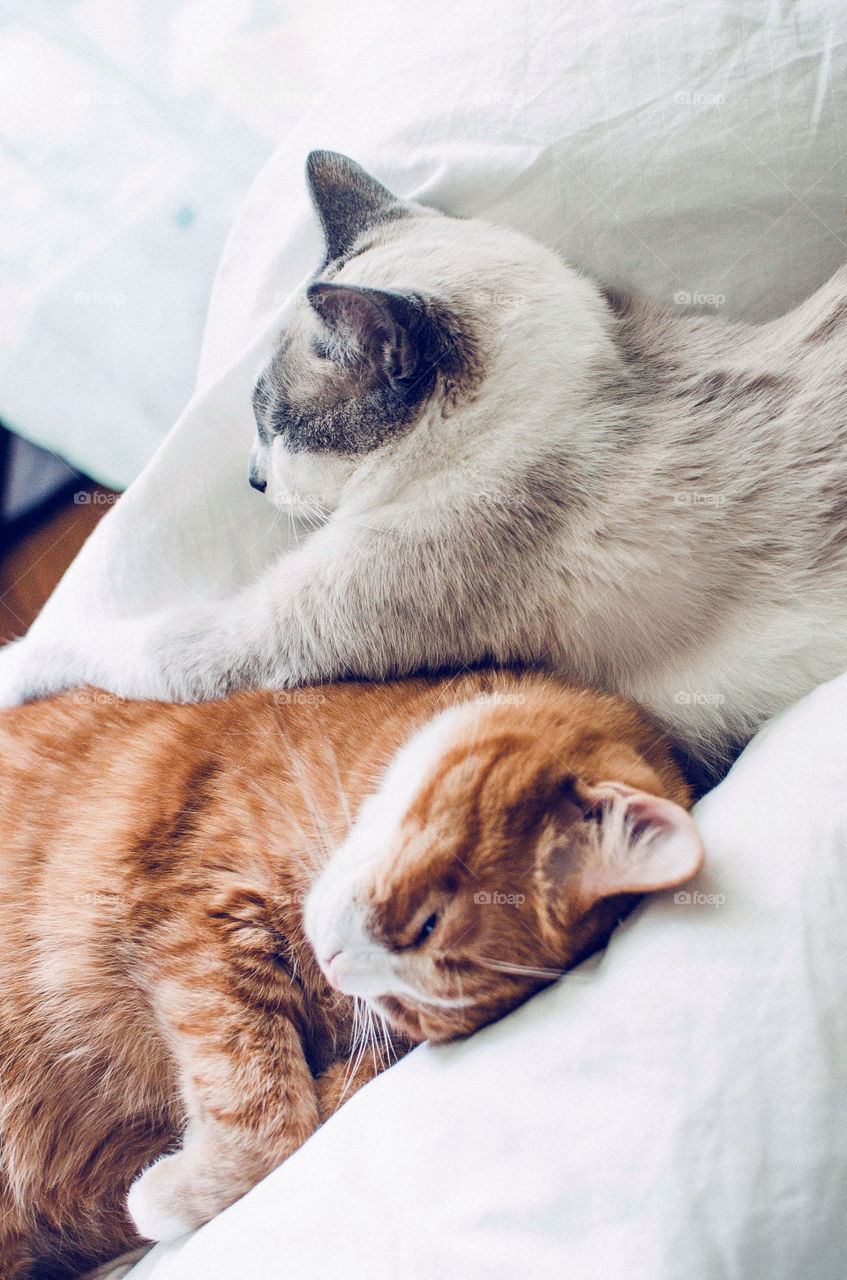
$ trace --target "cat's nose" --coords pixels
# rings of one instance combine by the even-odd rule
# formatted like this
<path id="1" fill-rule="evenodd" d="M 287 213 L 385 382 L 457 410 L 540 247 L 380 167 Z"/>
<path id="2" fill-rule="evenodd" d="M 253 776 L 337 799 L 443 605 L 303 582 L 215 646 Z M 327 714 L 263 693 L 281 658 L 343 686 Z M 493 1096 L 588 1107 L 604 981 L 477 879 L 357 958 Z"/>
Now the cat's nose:
<path id="1" fill-rule="evenodd" d="M 255 473 L 251 472 L 249 478 L 249 482 L 252 487 L 261 493 L 266 492 L 266 479 Z"/>
<path id="2" fill-rule="evenodd" d="M 336 971 L 341 951 L 338 950 L 324 962 L 323 966 L 326 977 L 332 986 L 339 990 L 339 976 Z"/>

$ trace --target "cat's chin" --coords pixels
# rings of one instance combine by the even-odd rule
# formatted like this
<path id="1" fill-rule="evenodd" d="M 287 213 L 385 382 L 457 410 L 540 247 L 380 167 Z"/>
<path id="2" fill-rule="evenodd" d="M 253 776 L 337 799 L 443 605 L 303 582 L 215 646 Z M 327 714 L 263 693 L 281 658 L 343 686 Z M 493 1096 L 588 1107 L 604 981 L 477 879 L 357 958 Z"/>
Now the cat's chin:
<path id="1" fill-rule="evenodd" d="M 347 456 L 330 453 L 291 452 L 278 440 L 268 469 L 265 495 L 272 505 L 286 511 L 296 517 L 300 516 L 312 520 L 317 516 L 329 517 L 339 506 L 343 489 L 355 468 L 355 462 Z"/>
<path id="2" fill-rule="evenodd" d="M 412 1043 L 420 1043 L 428 1038 L 422 1027 L 419 1015 L 411 1008 L 400 1000 L 392 996 L 384 995 L 377 998 L 370 999 L 366 1002 L 373 1007 L 377 1013 L 386 1018 L 391 1027 Z"/>

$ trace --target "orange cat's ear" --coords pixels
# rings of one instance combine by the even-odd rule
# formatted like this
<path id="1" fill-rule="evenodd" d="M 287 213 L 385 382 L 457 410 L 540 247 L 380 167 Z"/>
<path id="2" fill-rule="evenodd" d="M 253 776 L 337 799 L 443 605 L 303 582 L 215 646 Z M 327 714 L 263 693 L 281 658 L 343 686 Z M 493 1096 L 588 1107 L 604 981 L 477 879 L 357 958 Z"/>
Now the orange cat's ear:
<path id="1" fill-rule="evenodd" d="M 698 872 L 703 862 L 704 852 L 698 831 L 690 814 L 681 806 L 667 799 L 614 782 L 604 782 L 591 786 L 578 784 L 579 801 L 587 812 L 583 821 L 590 824 L 588 840 L 574 841 L 573 815 L 569 813 L 560 833 L 561 842 L 552 854 L 550 867 L 562 887 L 573 893 L 584 911 L 600 900 L 619 894 L 641 894 L 670 888 L 685 882 Z"/>
<path id="2" fill-rule="evenodd" d="M 598 850 L 600 856 L 594 865 L 585 868 L 585 877 L 597 898 L 619 893 L 645 893 L 673 887 L 692 878 L 702 867 L 704 851 L 698 830 L 689 812 L 673 801 L 614 782 L 603 782 L 590 789 L 596 799 L 602 802 L 604 815 L 600 820 L 607 828 Z"/>

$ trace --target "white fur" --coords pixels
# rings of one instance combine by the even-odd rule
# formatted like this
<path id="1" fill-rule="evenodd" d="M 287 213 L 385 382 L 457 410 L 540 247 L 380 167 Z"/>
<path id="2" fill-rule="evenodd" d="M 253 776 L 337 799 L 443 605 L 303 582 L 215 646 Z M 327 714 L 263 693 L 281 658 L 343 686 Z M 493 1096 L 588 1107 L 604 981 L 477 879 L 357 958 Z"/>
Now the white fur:
<path id="1" fill-rule="evenodd" d="M 156 1166 L 154 1165 L 133 1183 L 127 1197 L 127 1210 L 139 1234 L 143 1239 L 155 1241 L 170 1241 L 183 1235 L 192 1229 L 195 1224 L 184 1222 L 158 1202 L 151 1188 L 151 1179 L 147 1176 Z"/>
<path id="2" fill-rule="evenodd" d="M 311 890 L 305 906 L 304 919 L 306 934 L 322 968 L 341 991 L 371 1000 L 386 995 L 400 996 L 415 994 L 399 974 L 396 957 L 366 930 L 368 887 L 379 864 L 390 855 L 396 831 L 432 769 L 469 720 L 480 713 L 478 702 L 448 708 L 429 721 L 398 751 L 375 792 L 365 800 L 347 837 L 334 853 Z"/>
<path id="3" fill-rule="evenodd" d="M 847 490 L 847 395 L 837 341 L 814 343 L 808 336 L 847 296 L 847 280 L 840 275 L 793 314 L 761 327 L 644 312 L 642 383 L 618 346 L 612 315 L 599 290 L 544 247 L 503 228 L 422 213 L 378 228 L 367 251 L 351 258 L 334 277 L 335 282 L 421 291 L 477 318 L 484 375 L 481 384 L 453 401 L 431 398 L 414 428 L 362 455 L 290 454 L 281 441 L 257 448 L 272 502 L 327 522 L 230 602 L 162 619 L 155 643 L 141 651 L 119 639 L 84 656 L 28 649 L 4 655 L 1 699 L 11 702 L 85 680 L 121 693 L 192 700 L 255 684 L 285 686 L 347 675 L 376 677 L 481 660 L 542 662 L 575 682 L 598 685 L 641 701 L 697 755 L 707 758 L 742 743 L 769 716 L 847 666 L 847 521 L 827 507 L 827 495 Z M 678 398 L 678 383 L 713 373 L 719 378 L 779 375 L 793 392 L 742 392 L 723 414 Z M 291 325 L 296 338 L 313 319 L 304 301 Z M 820 555 L 827 520 L 828 557 Z"/>

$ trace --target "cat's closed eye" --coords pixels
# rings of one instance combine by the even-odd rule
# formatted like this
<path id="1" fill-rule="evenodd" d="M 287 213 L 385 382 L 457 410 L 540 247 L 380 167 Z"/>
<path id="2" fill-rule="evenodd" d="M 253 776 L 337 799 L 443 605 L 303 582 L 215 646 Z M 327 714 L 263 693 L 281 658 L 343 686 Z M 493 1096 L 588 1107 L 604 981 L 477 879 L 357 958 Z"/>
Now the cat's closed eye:
<path id="1" fill-rule="evenodd" d="M 420 946 L 429 939 L 434 932 L 439 922 L 440 914 L 438 911 L 433 911 L 426 919 L 420 929 L 416 937 L 414 946 Z"/>

